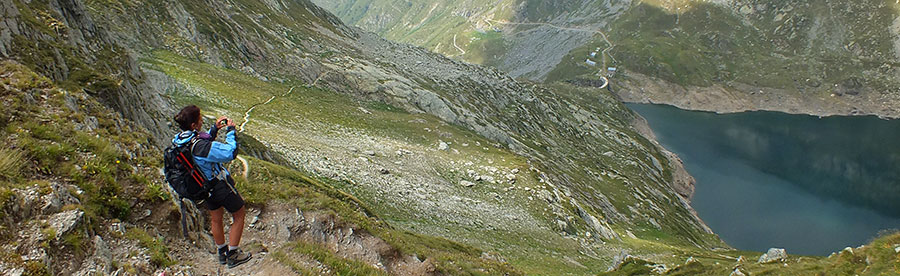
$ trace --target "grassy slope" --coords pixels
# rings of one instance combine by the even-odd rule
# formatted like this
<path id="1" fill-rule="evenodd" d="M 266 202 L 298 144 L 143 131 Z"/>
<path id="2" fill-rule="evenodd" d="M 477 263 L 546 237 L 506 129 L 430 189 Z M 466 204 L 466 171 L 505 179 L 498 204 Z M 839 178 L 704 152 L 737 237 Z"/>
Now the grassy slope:
<path id="1" fill-rule="evenodd" d="M 36 188 L 44 195 L 52 191 L 52 183 L 64 183 L 73 185 L 84 191 L 76 196 L 81 204 L 63 206 L 62 210 L 81 210 L 85 212 L 85 227 L 66 234 L 60 242 L 45 241 L 42 246 L 55 248 L 50 250 L 52 258 L 83 258 L 89 249 L 90 236 L 85 231 L 104 233 L 103 222 L 111 220 L 126 220 L 130 218 L 132 206 L 139 202 L 158 203 L 168 199 L 158 176 L 160 152 L 148 144 L 149 136 L 139 128 L 124 120 L 80 90 L 61 89 L 44 77 L 17 63 L 4 60 L 0 65 L 0 82 L 0 100 L 6 109 L 0 117 L 0 140 L 4 144 L 0 148 L 0 171 L 4 171 L 0 179 L 0 242 L 9 243 L 19 238 L 16 234 L 20 227 L 37 223 L 38 217 L 20 218 L 18 213 L 11 213 L 15 205 L 22 203 L 19 191 Z M 36 275 L 47 269 L 46 264 L 24 260 L 15 252 L 3 252 L 1 261 L 14 266 L 23 266 Z M 97 118 L 98 128 L 92 131 L 76 129 L 74 122 L 85 122 L 88 117 Z M 151 258 L 155 264 L 172 264 L 164 251 Z M 74 108 L 66 103 L 74 103 Z"/>
<path id="2" fill-rule="evenodd" d="M 390 106 L 374 103 L 358 102 L 346 96 L 289 82 L 284 84 L 264 81 L 226 69 L 187 60 L 172 53 L 155 52 L 154 58 L 144 60 L 147 67 L 165 72 L 184 84 L 199 88 L 197 96 L 175 94 L 176 101 L 195 103 L 212 113 L 241 118 L 246 107 L 266 100 L 271 94 L 282 94 L 295 87 L 291 95 L 254 110 L 255 116 L 247 126 L 249 134 L 254 134 L 265 143 L 285 142 L 302 147 L 328 147 L 304 135 L 296 135 L 297 131 L 319 135 L 350 129 L 404 144 L 403 148 L 416 149 L 432 148 L 440 139 L 460 145 L 464 143 L 490 145 L 489 141 L 475 134 L 457 127 L 444 124 L 432 116 L 406 113 Z M 330 185 L 347 190 L 372 207 L 374 212 L 388 221 L 403 228 L 452 237 L 478 247 L 497 251 L 525 272 L 542 274 L 551 271 L 564 271 L 583 274 L 585 268 L 574 266 L 554 255 L 566 255 L 594 268 L 603 266 L 605 261 L 584 256 L 577 251 L 580 246 L 575 240 L 562 237 L 545 226 L 535 229 L 511 233 L 503 229 L 492 231 L 443 224 L 439 214 L 427 214 L 423 217 L 406 203 L 391 197 L 384 197 L 370 190 L 346 183 L 330 181 Z M 529 167 L 526 160 L 507 151 L 492 147 L 477 147 L 459 148 L 460 154 L 436 153 L 438 161 L 432 165 L 451 183 L 456 183 L 463 177 L 461 172 L 454 172 L 445 166 L 451 161 L 461 163 L 467 160 L 495 160 L 494 167 L 519 167 L 524 171 Z M 538 218 L 547 219 L 551 218 L 542 202 L 523 200 L 527 193 L 519 190 L 521 200 L 510 203 Z M 501 185 L 488 185 L 481 189 L 456 191 L 462 196 L 484 201 L 492 200 L 490 193 L 504 193 Z M 519 178 L 518 186 L 540 188 L 534 175 Z M 429 126 L 438 126 L 427 130 L 422 128 L 420 123 L 410 123 L 424 119 Z M 365 116 L 359 112 L 359 107 L 365 108 L 374 114 Z M 428 229 L 446 229 L 451 233 L 434 232 Z M 454 138 L 441 137 L 441 133 L 448 134 Z M 252 198 L 255 191 L 247 195 Z M 460 156 L 468 157 L 461 161 Z"/>
<path id="3" fill-rule="evenodd" d="M 900 255 L 896 252 L 896 248 L 900 247 L 900 233 L 894 233 L 878 237 L 868 244 L 848 251 L 842 251 L 826 257 L 789 256 L 785 261 L 766 264 L 757 264 L 760 253 L 742 252 L 726 252 L 722 253 L 706 252 L 685 252 L 684 256 L 692 256 L 696 262 L 687 263 L 683 257 L 680 261 L 676 259 L 671 262 L 650 262 L 639 259 L 630 259 L 615 270 L 601 275 L 643 275 L 652 274 L 652 268 L 657 264 L 664 264 L 668 269 L 667 275 L 728 275 L 737 268 L 747 275 L 860 275 L 895 275 L 900 274 Z M 740 262 L 735 261 L 737 256 L 743 256 L 744 260 Z"/>
<path id="4" fill-rule="evenodd" d="M 679 12 L 670 12 L 667 5 L 640 4 L 626 12 L 611 26 L 610 38 L 617 46 L 611 53 L 618 59 L 620 67 L 663 79 L 680 85 L 707 86 L 718 83 L 739 82 L 756 86 L 780 88 L 795 91 L 806 88 L 813 83 L 839 83 L 856 78 L 877 89 L 883 89 L 891 82 L 887 76 L 876 71 L 884 64 L 893 64 L 891 37 L 886 26 L 890 26 L 896 12 L 894 7 L 874 1 L 865 1 L 850 3 L 803 3 L 796 1 L 736 1 L 766 6 L 766 9 L 743 17 L 731 8 L 709 3 L 695 3 L 681 4 Z M 583 64 L 583 57 L 600 42 L 596 41 L 573 51 L 552 72 L 548 82 L 567 79 L 594 71 Z M 869 20 L 860 20 L 858 14 L 869 13 Z"/>
<path id="5" fill-rule="evenodd" d="M 508 21 L 514 14 L 515 0 L 492 1 L 480 0 L 461 0 L 428 2 L 385 0 L 371 0 L 367 1 L 313 1 L 318 5 L 334 13 L 349 25 L 356 25 L 366 30 L 377 33 L 388 39 L 413 44 L 450 56 L 461 56 L 461 52 L 452 45 L 455 34 L 457 45 L 467 52 L 461 57 L 468 61 L 481 64 L 489 64 L 505 51 L 503 38 L 491 29 L 487 22 L 479 22 L 482 17 L 500 21 Z M 471 18 L 467 18 L 463 15 L 475 15 Z"/>
<path id="6" fill-rule="evenodd" d="M 147 134 L 132 126 L 82 92 L 58 89 L 47 79 L 16 63 L 3 61 L 0 66 L 2 84 L 10 89 L 0 87 L 0 99 L 9 110 L 0 118 L 3 128 L 0 138 L 6 146 L 0 147 L 0 196 L 0 241 L 9 242 L 15 240 L 16 224 L 28 225 L 29 221 L 19 222 L 10 221 L 17 215 L 8 212 L 17 201 L 15 191 L 35 186 L 43 193 L 49 192 L 50 182 L 69 182 L 84 190 L 78 197 L 83 204 L 64 206 L 64 210 L 79 209 L 86 212 L 87 229 L 102 236 L 107 230 L 101 226 L 108 220 L 129 221 L 134 204 L 164 204 L 170 198 L 158 176 L 160 152 L 147 145 Z M 385 240 L 403 253 L 436 259 L 438 271 L 453 274 L 495 275 L 520 273 L 507 264 L 482 258 L 482 251 L 443 239 L 414 234 L 396 229 L 381 220 L 371 216 L 363 203 L 351 196 L 293 169 L 245 156 L 255 167 L 248 179 L 238 178 L 239 185 L 249 204 L 264 205 L 278 201 L 297 206 L 305 211 L 318 211 L 332 213 L 342 222 L 351 224 Z M 334 256 L 329 250 L 315 244 L 290 244 L 286 248 L 319 260 L 333 271 L 368 276 L 372 270 L 368 265 Z M 160 268 L 179 263 L 169 257 L 164 238 L 157 238 L 140 228 L 130 228 L 125 235 L 149 250 L 152 263 Z M 49 242 L 44 246 L 57 248 L 50 251 L 54 257 L 81 258 L 89 250 L 84 230 L 77 230 L 63 237 L 59 244 Z M 45 264 L 24 260 L 14 252 L 4 252 L 1 261 L 9 265 L 27 267 L 27 273 L 39 275 L 47 271 Z M 88 115 L 98 117 L 99 127 L 94 131 L 76 130 L 71 122 L 83 122 Z M 66 96 L 79 99 L 78 112 L 65 108 Z M 37 104 L 29 103 L 27 94 L 38 100 Z M 126 152 L 139 153 L 131 158 Z"/>

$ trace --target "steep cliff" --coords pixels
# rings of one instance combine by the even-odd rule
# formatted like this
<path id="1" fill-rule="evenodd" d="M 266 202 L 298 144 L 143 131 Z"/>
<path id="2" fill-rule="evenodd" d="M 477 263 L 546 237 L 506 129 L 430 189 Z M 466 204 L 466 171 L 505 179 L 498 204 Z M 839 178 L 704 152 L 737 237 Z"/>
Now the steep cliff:
<path id="1" fill-rule="evenodd" d="M 83 87 L 85 91 L 99 98 L 107 105 L 133 121 L 137 122 L 151 132 L 157 145 L 165 145 L 168 128 L 165 120 L 171 112 L 170 103 L 161 97 L 159 93 L 147 85 L 145 76 L 129 53 L 128 49 L 123 47 L 112 37 L 94 22 L 80 1 L 29 1 L 5 0 L 0 3 L 3 13 L 0 28 L 0 56 L 17 60 L 66 87 Z"/>

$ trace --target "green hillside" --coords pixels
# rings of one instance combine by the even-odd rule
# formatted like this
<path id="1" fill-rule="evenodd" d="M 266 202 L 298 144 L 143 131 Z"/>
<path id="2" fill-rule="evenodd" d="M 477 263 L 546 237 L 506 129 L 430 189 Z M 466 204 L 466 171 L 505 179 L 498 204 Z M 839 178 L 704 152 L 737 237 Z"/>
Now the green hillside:
<path id="1" fill-rule="evenodd" d="M 517 80 L 493 68 L 458 62 L 421 48 L 387 41 L 373 34 L 347 27 L 336 17 L 306 1 L 224 1 L 0 0 L 11 39 L 0 39 L 2 100 L 11 111 L 0 115 L 4 145 L 0 149 L 0 242 L 0 274 L 20 275 L 93 274 L 142 275 L 210 275 L 222 271 L 212 258 L 204 211 L 174 199 L 160 176 L 160 152 L 176 130 L 166 123 L 178 107 L 197 103 L 207 115 L 227 115 L 239 122 L 240 158 L 228 165 L 249 205 L 244 249 L 256 255 L 252 263 L 225 272 L 236 275 L 474 275 L 715 274 L 732 271 L 736 265 L 753 274 L 803 273 L 831 269 L 875 275 L 897 269 L 897 260 L 889 258 L 897 235 L 887 235 L 851 254 L 830 258 L 793 256 L 774 264 L 754 264 L 762 253 L 731 250 L 695 215 L 688 202 L 694 185 L 678 160 L 640 132 L 640 120 L 608 91 L 555 82 L 544 84 Z M 429 13 L 470 17 L 476 13 L 495 20 L 563 20 L 540 12 L 578 8 L 575 2 L 526 3 L 519 12 L 504 4 L 460 12 L 472 3 L 459 1 L 439 6 L 406 6 L 413 18 L 430 18 Z M 482 46 L 481 58 L 501 62 L 506 43 L 505 31 L 498 32 L 487 24 L 469 34 L 470 45 Z M 668 21 L 668 14 L 650 6 L 629 9 L 614 5 L 582 9 L 570 23 L 591 24 L 584 16 L 611 11 L 626 12 L 620 17 L 652 15 Z M 187 206 L 188 237 L 182 237 L 179 206 Z M 523 34 L 555 27 L 522 25 L 512 28 Z M 443 34 L 431 29 L 438 44 Z M 343 16 L 368 16 L 356 11 Z"/>

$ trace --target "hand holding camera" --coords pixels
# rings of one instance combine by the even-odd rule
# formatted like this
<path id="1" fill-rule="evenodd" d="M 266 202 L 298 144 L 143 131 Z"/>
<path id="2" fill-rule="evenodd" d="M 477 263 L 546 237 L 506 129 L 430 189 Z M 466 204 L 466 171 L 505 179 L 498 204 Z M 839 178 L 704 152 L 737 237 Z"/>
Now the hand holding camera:
<path id="1" fill-rule="evenodd" d="M 225 128 L 229 126 L 235 126 L 235 125 L 232 119 L 231 119 L 226 116 L 221 116 L 217 119 L 216 123 L 216 127 L 220 129 Z"/>

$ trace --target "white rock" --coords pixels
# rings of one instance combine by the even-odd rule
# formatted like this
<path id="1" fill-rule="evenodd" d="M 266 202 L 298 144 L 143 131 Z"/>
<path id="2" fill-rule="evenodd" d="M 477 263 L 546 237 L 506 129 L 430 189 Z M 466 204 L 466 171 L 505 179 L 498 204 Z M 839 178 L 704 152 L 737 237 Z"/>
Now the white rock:
<path id="1" fill-rule="evenodd" d="M 739 268 L 735 268 L 733 272 L 729 275 L 732 276 L 746 276 L 746 274 L 742 272 Z"/>
<path id="2" fill-rule="evenodd" d="M 467 175 L 470 177 L 475 177 L 477 176 L 477 172 L 476 171 L 469 169 L 471 170 L 467 170 Z"/>
<path id="3" fill-rule="evenodd" d="M 48 220 L 49 225 L 54 229 L 56 236 L 53 238 L 57 240 L 65 234 L 71 231 L 81 222 L 84 212 L 79 210 L 72 210 L 68 211 L 55 214 Z"/>
<path id="4" fill-rule="evenodd" d="M 847 252 L 851 254 L 851 255 L 854 254 L 853 249 L 850 247 L 846 247 L 840 252 L 842 253 Z"/>
<path id="5" fill-rule="evenodd" d="M 377 154 L 373 151 L 364 151 L 363 154 L 371 156 L 375 156 Z"/>
<path id="6" fill-rule="evenodd" d="M 444 151 L 449 149 L 449 145 L 445 142 L 444 141 L 440 141 L 438 146 L 438 150 L 440 150 Z"/>
<path id="7" fill-rule="evenodd" d="M 758 263 L 770 263 L 778 261 L 783 261 L 787 259 L 787 255 L 785 249 L 777 248 L 771 248 L 759 258 Z"/>
<path id="8" fill-rule="evenodd" d="M 688 258 L 685 262 L 685 264 L 689 264 L 695 262 L 697 262 L 697 260 L 693 257 L 692 256 Z"/>
<path id="9" fill-rule="evenodd" d="M 475 178 L 476 181 L 490 182 L 494 182 L 495 181 L 494 177 L 486 175 L 481 175 Z"/>
<path id="10" fill-rule="evenodd" d="M 475 185 L 475 183 L 469 181 L 463 180 L 458 183 L 462 186 L 467 187 L 471 187 Z"/>

